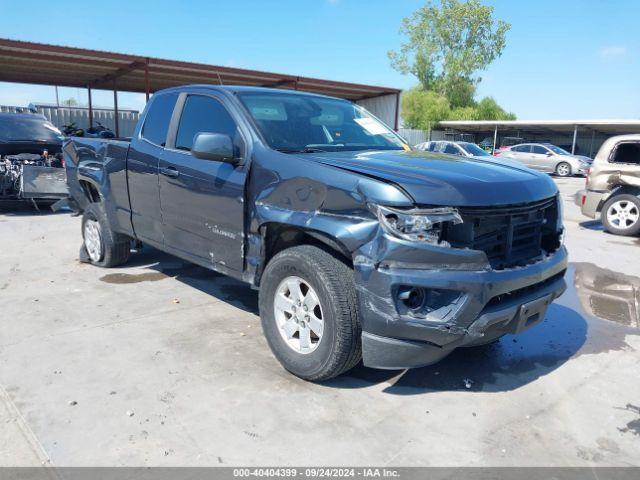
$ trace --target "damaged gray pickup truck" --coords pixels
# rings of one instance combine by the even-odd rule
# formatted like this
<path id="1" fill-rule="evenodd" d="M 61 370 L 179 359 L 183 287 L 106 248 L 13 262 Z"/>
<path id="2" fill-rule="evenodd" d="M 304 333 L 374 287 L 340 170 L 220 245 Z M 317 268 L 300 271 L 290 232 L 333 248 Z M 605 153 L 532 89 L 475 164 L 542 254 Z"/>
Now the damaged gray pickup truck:
<path id="1" fill-rule="evenodd" d="M 82 226 L 85 254 L 93 265 L 111 268 L 128 260 L 132 241 L 142 242 L 186 260 L 242 280 L 259 289 L 259 307 L 263 329 L 273 353 L 287 370 L 307 380 L 323 380 L 339 375 L 363 360 L 365 366 L 391 369 L 424 366 L 440 360 L 457 347 L 487 344 L 506 334 L 520 332 L 542 321 L 549 304 L 563 292 L 567 255 L 562 242 L 563 230 L 559 195 L 553 182 L 545 175 L 520 166 L 502 164 L 499 159 L 474 159 L 410 150 L 400 137 L 361 107 L 344 100 L 286 90 L 223 86 L 186 86 L 156 92 L 148 104 L 131 141 L 76 138 L 65 143 L 64 150 L 72 206 L 83 213 Z"/>

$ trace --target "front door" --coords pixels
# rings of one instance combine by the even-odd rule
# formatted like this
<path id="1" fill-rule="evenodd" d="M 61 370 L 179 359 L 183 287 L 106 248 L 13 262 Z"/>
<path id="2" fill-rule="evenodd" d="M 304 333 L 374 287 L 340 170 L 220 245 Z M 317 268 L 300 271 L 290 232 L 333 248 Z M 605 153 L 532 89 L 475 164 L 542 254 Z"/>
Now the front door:
<path id="1" fill-rule="evenodd" d="M 246 168 L 230 163 L 196 158 L 190 153 L 195 135 L 201 132 L 217 133 L 231 136 L 237 149 L 241 151 L 243 143 L 236 123 L 220 100 L 212 96 L 196 94 L 183 95 L 179 103 L 183 103 L 174 138 L 169 140 L 170 144 L 164 151 L 159 164 L 160 193 L 165 247 L 177 255 L 201 263 L 210 263 L 222 269 L 242 270 L 243 262 L 244 224 L 244 191 Z"/>
<path id="2" fill-rule="evenodd" d="M 552 159 L 551 152 L 542 145 L 532 145 L 532 164 L 534 168 L 540 171 L 549 172 L 555 170 L 555 163 Z"/>

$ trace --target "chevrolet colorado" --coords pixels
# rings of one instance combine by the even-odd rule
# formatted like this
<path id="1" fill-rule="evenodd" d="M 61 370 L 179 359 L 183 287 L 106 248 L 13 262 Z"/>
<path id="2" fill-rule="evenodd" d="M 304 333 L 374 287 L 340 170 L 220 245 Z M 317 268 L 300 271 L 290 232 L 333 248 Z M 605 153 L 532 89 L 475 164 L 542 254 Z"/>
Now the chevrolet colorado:
<path id="1" fill-rule="evenodd" d="M 340 99 L 293 91 L 245 87 L 193 85 L 157 91 L 147 105 L 131 141 L 75 138 L 64 143 L 71 206 L 82 213 L 83 250 L 92 264 L 109 268 L 126 262 L 132 241 L 142 242 L 186 260 L 245 281 L 259 289 L 259 308 L 263 331 L 275 356 L 287 370 L 304 379 L 319 380 L 335 377 L 362 361 L 367 366 L 392 369 L 424 366 L 440 360 L 457 347 L 489 343 L 508 333 L 518 333 L 542 321 L 549 304 L 564 291 L 567 254 L 562 242 L 563 231 L 559 195 L 554 183 L 545 175 L 491 158 L 471 159 L 430 152 L 411 151 L 402 138 L 358 105 Z"/>

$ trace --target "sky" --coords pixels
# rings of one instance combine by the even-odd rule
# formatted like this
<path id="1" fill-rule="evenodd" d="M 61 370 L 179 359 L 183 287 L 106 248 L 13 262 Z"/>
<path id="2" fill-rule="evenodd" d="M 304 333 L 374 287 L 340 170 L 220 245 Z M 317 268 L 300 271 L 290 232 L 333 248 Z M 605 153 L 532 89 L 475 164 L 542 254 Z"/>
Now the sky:
<path id="1" fill-rule="evenodd" d="M 148 1 L 68 2 L 0 0 L 2 23 L 0 37 L 6 38 L 269 71 L 273 72 L 403 88 L 408 88 L 418 83 L 415 78 L 398 73 L 390 67 L 387 52 L 400 46 L 403 40 L 399 30 L 402 19 L 424 4 L 424 0 L 274 0 Z M 585 119 L 640 118 L 640 0 L 483 0 L 495 8 L 494 16 L 512 24 L 503 55 L 482 73 L 477 97 L 491 96 L 520 119 Z M 54 87 L 0 83 L 0 104 L 25 106 L 31 102 L 55 102 Z M 143 109 L 144 95 L 121 93 L 118 106 Z M 59 88 L 60 99 L 75 98 L 81 103 L 86 102 L 86 90 Z M 95 92 L 94 105 L 113 106 L 112 92 Z"/>

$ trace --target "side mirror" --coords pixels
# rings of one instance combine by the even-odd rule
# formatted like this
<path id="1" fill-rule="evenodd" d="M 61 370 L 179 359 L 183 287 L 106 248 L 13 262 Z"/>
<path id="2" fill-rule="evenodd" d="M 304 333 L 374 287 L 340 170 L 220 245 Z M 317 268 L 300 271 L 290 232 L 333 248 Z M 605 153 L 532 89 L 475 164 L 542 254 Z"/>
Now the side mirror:
<path id="1" fill-rule="evenodd" d="M 549 156 L 553 156 L 553 153 L 551 152 L 547 152 L 546 156 L 551 157 Z"/>
<path id="2" fill-rule="evenodd" d="M 197 158 L 231 163 L 235 163 L 238 159 L 234 156 L 234 149 L 233 142 L 230 136 L 216 133 L 200 132 L 195 135 L 193 145 L 191 151 L 192 155 Z"/>

